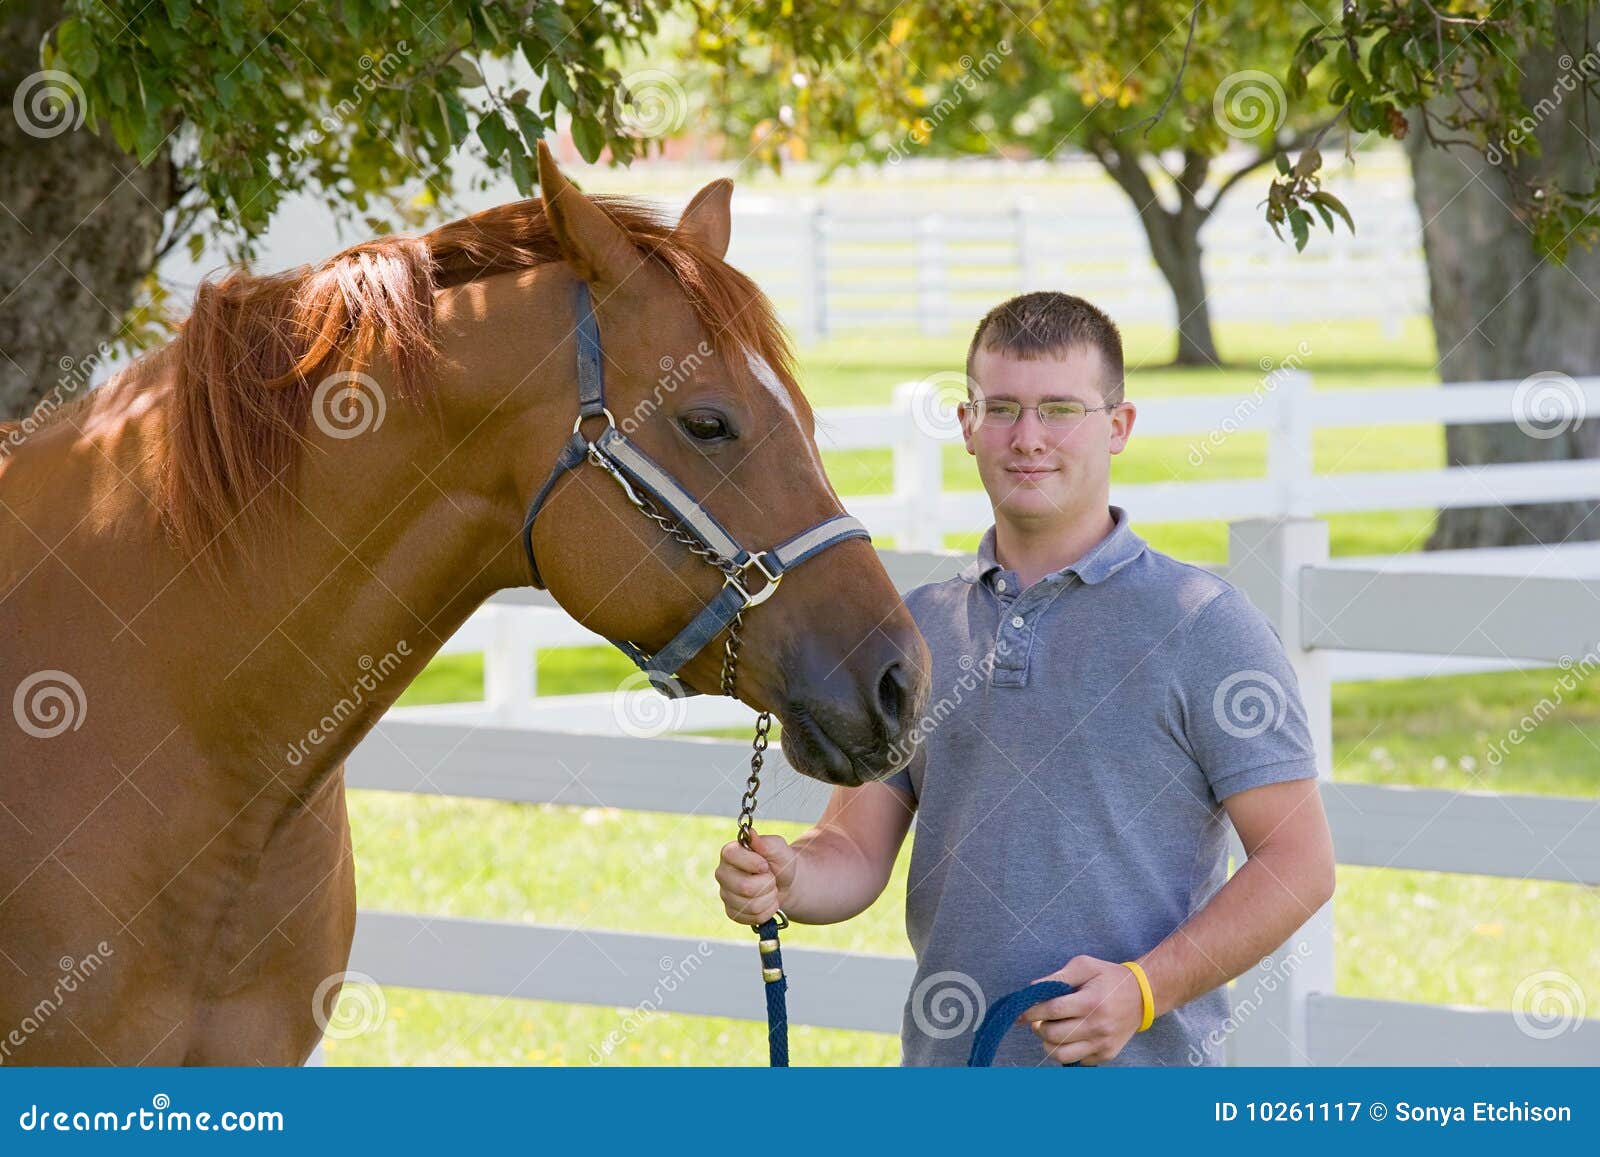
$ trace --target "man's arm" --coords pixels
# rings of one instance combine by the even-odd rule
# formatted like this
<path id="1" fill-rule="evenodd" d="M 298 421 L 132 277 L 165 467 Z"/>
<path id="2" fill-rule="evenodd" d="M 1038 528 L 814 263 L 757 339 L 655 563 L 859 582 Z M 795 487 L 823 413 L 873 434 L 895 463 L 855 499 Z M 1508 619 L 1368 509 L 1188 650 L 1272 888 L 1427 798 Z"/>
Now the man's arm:
<path id="1" fill-rule="evenodd" d="M 1138 961 L 1148 975 L 1158 1016 L 1236 978 L 1284 942 L 1333 895 L 1335 884 L 1334 851 L 1316 780 L 1309 778 L 1250 788 L 1222 800 L 1248 858 L 1204 906 Z"/>

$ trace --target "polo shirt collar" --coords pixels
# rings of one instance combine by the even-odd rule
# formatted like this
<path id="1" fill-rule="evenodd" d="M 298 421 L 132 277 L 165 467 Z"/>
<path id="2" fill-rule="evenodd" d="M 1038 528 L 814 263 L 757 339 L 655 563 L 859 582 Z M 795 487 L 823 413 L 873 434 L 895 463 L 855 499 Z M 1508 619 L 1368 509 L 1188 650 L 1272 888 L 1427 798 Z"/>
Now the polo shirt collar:
<path id="1" fill-rule="evenodd" d="M 1130 526 L 1125 508 L 1109 503 L 1108 508 L 1114 522 L 1114 528 L 1078 561 L 1045 576 L 1040 582 L 1057 580 L 1067 574 L 1076 574 L 1086 585 L 1101 582 L 1135 559 L 1145 548 L 1145 542 Z M 992 524 L 984 534 L 979 545 L 976 559 L 963 569 L 960 576 L 968 583 L 990 582 L 994 574 L 1004 569 L 995 556 L 996 528 Z"/>

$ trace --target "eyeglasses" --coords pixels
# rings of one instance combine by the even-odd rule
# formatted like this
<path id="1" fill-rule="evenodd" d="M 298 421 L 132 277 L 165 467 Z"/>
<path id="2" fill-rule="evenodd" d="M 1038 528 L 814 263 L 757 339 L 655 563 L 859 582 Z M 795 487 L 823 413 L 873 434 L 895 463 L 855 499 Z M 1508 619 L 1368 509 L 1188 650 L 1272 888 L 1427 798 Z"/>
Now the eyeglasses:
<path id="1" fill-rule="evenodd" d="M 1013 401 L 976 399 L 961 403 L 979 424 L 989 420 L 998 426 L 1007 427 L 1015 424 L 1024 410 L 1034 410 L 1044 426 L 1061 428 L 1074 425 L 1091 412 L 1114 409 L 1121 403 L 1109 403 L 1101 406 L 1089 407 L 1080 402 L 1072 400 L 1045 401 L 1035 406 L 1025 406 Z"/>

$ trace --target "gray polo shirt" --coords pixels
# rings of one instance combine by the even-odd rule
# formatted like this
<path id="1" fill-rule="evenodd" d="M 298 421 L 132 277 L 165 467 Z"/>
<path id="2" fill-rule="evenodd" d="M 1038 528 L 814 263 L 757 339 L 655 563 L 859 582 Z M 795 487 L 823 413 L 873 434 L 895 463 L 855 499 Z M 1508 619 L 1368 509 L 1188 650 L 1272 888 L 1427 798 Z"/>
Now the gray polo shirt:
<path id="1" fill-rule="evenodd" d="M 1298 686 L 1275 629 L 1238 589 L 1209 572 L 1152 549 L 1133 531 L 1122 508 L 1111 505 L 1115 528 L 1080 560 L 1021 591 L 1017 574 L 996 562 L 994 527 L 984 535 L 976 560 L 957 578 L 916 588 L 905 597 L 934 660 L 932 690 L 912 763 L 887 783 L 911 794 L 917 812 L 905 920 L 918 965 L 902 1020 L 903 1065 L 964 1065 L 983 1008 L 1081 953 L 1120 963 L 1148 951 L 1205 904 L 1226 879 L 1228 819 L 1219 801 L 1244 789 L 1316 775 L 1313 747 Z M 1132 1038 L 1113 1064 L 1220 1064 L 1220 1050 L 1203 1045 L 1229 1012 L 1224 988 L 1165 1014 Z M 1021 1024 L 1006 1035 L 995 1064 L 1050 1064 L 1037 1037 Z"/>

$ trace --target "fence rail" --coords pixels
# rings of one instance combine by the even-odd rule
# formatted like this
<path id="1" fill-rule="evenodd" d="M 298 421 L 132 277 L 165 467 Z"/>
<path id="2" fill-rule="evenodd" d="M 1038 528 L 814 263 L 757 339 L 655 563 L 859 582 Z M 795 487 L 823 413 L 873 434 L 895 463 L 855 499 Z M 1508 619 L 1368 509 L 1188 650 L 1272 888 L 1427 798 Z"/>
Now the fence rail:
<path id="1" fill-rule="evenodd" d="M 1434 470 L 1316 473 L 1313 441 L 1318 430 L 1428 423 L 1446 425 L 1521 423 L 1527 428 L 1574 423 L 1600 411 L 1600 378 L 1552 379 L 1539 404 L 1524 383 L 1510 381 L 1440 386 L 1316 390 L 1310 374 L 1291 367 L 1264 373 L 1253 396 L 1221 395 L 1139 400 L 1136 430 L 1140 436 L 1189 436 L 1191 458 L 1206 459 L 1214 446 L 1234 436 L 1256 434 L 1266 437 L 1266 474 L 1260 478 L 1119 485 L 1112 498 L 1149 522 L 1320 515 L 1403 508 L 1457 507 L 1600 499 L 1600 464 L 1591 459 L 1449 467 Z M 993 520 L 989 501 L 982 491 L 951 491 L 943 488 L 943 447 L 959 437 L 949 398 L 935 382 L 905 382 L 896 387 L 889 407 L 821 410 L 818 417 L 818 439 L 824 450 L 892 449 L 895 485 L 889 496 L 844 497 L 848 508 L 878 534 L 895 535 L 897 545 L 911 549 L 940 549 L 945 535 L 980 531 Z"/>
<path id="2" fill-rule="evenodd" d="M 1342 864 L 1600 884 L 1600 801 L 1331 782 L 1331 654 L 1337 650 L 1394 644 L 1436 655 L 1492 652 L 1538 661 L 1593 653 L 1600 616 L 1600 587 L 1578 577 L 1538 580 L 1452 574 L 1395 575 L 1329 566 L 1326 524 L 1310 518 L 1244 520 L 1231 528 L 1228 576 L 1272 620 L 1291 658 L 1309 716 L 1338 857 Z M 688 938 L 363 910 L 360 915 L 352 966 L 387 984 L 562 1001 L 763 1019 L 764 1005 L 748 941 Z M 645 739 L 506 725 L 486 701 L 473 717 L 393 711 L 352 754 L 346 770 L 350 787 L 730 817 L 745 776 L 746 743 L 705 738 Z M 1231 986 L 1237 1027 L 1227 1041 L 1229 1059 L 1240 1064 L 1600 1064 L 1600 1033 L 1569 1031 L 1548 1037 L 1522 1032 L 1511 1012 L 1343 997 L 1334 992 L 1331 903 L 1315 914 L 1277 954 Z M 814 950 L 786 945 L 794 1022 L 889 1032 L 896 1031 L 913 968 L 909 958 Z M 820 814 L 828 789 L 793 773 L 774 748 L 763 815 L 808 823 Z M 953 572 L 961 557 L 887 552 L 884 562 L 903 591 L 931 564 Z M 528 615 L 538 595 L 516 591 L 494 602 L 494 615 Z M 667 991 L 660 982 L 669 961 L 676 981 Z M 1281 968 L 1289 954 L 1300 962 L 1291 974 Z"/>

